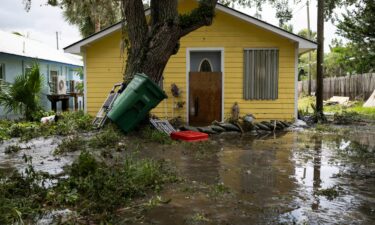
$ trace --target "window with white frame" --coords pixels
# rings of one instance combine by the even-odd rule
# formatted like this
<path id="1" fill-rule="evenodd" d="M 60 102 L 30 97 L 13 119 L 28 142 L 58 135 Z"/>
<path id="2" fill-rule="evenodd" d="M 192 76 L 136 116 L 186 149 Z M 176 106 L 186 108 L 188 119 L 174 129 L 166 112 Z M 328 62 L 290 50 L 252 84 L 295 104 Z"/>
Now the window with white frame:
<path id="1" fill-rule="evenodd" d="M 0 63 L 0 82 L 5 81 L 5 64 L 4 63 Z"/>
<path id="2" fill-rule="evenodd" d="M 245 100 L 274 100 L 278 98 L 278 90 L 279 56 L 279 49 L 244 49 L 244 70 L 243 91 Z"/>
<path id="3" fill-rule="evenodd" d="M 57 89 L 58 75 L 59 75 L 57 70 L 51 70 L 49 71 L 50 73 L 50 82 L 49 80 L 50 92 L 53 93 L 57 93 Z"/>

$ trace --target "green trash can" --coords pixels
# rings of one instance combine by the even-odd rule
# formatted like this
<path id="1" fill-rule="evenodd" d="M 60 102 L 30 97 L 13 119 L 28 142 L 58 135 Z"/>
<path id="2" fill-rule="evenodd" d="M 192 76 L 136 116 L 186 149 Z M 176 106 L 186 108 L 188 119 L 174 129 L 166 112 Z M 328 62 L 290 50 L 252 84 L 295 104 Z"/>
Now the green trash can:
<path id="1" fill-rule="evenodd" d="M 144 74 L 136 74 L 135 76 L 125 89 L 118 97 L 115 101 L 111 110 L 108 114 L 108 118 L 109 118 L 119 126 L 123 131 L 128 132 L 135 128 L 136 125 L 140 122 L 148 115 L 149 111 L 158 105 L 163 99 L 167 98 L 167 96 L 162 89 Z"/>

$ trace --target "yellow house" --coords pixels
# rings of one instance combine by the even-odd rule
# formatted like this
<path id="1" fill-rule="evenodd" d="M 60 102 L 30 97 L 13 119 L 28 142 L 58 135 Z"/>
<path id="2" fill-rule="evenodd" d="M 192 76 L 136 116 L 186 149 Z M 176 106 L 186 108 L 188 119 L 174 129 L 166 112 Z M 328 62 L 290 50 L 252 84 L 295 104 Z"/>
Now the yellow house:
<path id="1" fill-rule="evenodd" d="M 179 52 L 171 57 L 164 72 L 164 79 L 161 85 L 169 97 L 155 108 L 152 113 L 162 118 L 171 118 L 179 116 L 189 124 L 204 124 L 214 120 L 224 120 L 230 115 L 234 103 L 238 104 L 240 115 L 251 113 L 259 120 L 292 120 L 297 117 L 297 74 L 298 54 L 318 48 L 316 43 L 218 3 L 216 9 L 216 16 L 212 25 L 194 31 L 181 39 Z M 83 55 L 85 68 L 84 72 L 85 92 L 85 110 L 92 115 L 96 114 L 106 98 L 108 93 L 115 83 L 121 82 L 126 54 L 121 52 L 121 22 L 75 43 L 65 48 L 66 52 Z M 197 6 L 195 0 L 181 0 L 180 11 L 187 11 Z M 171 87 L 173 84 L 181 91 L 177 97 L 172 95 Z"/>

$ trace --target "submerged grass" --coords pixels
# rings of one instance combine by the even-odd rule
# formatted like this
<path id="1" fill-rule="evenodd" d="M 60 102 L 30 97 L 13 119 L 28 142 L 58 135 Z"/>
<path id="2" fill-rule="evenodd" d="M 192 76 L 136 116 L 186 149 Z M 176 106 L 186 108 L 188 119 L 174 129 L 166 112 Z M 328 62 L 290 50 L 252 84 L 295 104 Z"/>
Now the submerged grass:
<path id="1" fill-rule="evenodd" d="M 63 208 L 68 208 L 77 212 L 80 218 L 89 218 L 90 223 L 113 223 L 116 219 L 117 210 L 130 204 L 134 198 L 140 197 L 160 191 L 164 184 L 177 181 L 176 177 L 166 166 L 164 162 L 147 159 L 141 160 L 136 160 L 130 157 L 120 164 L 113 164 L 107 165 L 105 162 L 97 160 L 94 156 L 84 150 L 78 158 L 66 171 L 67 178 L 58 178 L 56 185 L 47 187 L 42 185 L 50 179 L 42 173 L 35 172 L 31 166 L 28 169 L 25 174 L 15 173 L 11 176 L 0 175 L 0 224 L 11 224 L 21 221 L 27 224 L 36 222 L 33 220 L 47 210 Z"/>
<path id="2" fill-rule="evenodd" d="M 81 137 L 77 135 L 73 135 L 64 139 L 63 140 L 58 146 L 55 150 L 53 154 L 55 155 L 59 155 L 64 153 L 73 152 L 81 150 L 84 150 L 86 146 L 86 141 Z"/>

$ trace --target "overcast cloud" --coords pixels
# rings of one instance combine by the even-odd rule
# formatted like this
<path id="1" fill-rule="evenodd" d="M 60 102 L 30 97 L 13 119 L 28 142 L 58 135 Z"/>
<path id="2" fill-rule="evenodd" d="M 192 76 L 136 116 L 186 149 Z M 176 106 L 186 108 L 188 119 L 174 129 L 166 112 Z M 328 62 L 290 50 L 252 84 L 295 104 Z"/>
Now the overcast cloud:
<path id="1" fill-rule="evenodd" d="M 0 29 L 6 31 L 12 32 L 14 31 L 19 32 L 25 35 L 29 35 L 30 38 L 41 41 L 52 46 L 56 46 L 56 32 L 59 32 L 59 44 L 61 48 L 81 39 L 81 37 L 77 27 L 71 25 L 64 20 L 61 9 L 57 7 L 53 7 L 45 5 L 46 0 L 32 0 L 33 3 L 30 11 L 26 13 L 22 0 L 0 0 Z"/>
<path id="2" fill-rule="evenodd" d="M 46 0 L 32 0 L 33 3 L 30 12 L 26 12 L 22 3 L 22 0 L 0 0 L 0 29 L 2 30 L 11 32 L 16 31 L 29 36 L 30 38 L 41 41 L 49 45 L 56 46 L 56 37 L 54 33 L 59 32 L 59 40 L 60 48 L 65 47 L 81 39 L 78 27 L 68 24 L 63 17 L 61 8 L 53 7 L 45 5 Z M 296 5 L 291 5 L 294 10 L 293 13 L 293 18 L 290 22 L 294 27 L 294 32 L 297 32 L 302 29 L 307 27 L 307 22 L 305 0 Z M 275 10 L 271 7 L 267 5 L 263 7 L 262 15 L 262 19 L 277 26 L 279 21 L 275 18 Z M 328 45 L 335 36 L 336 28 L 332 23 L 328 22 L 325 26 L 325 52 L 329 51 Z M 316 31 L 316 17 L 317 13 L 316 6 L 316 0 L 311 0 L 310 13 L 311 25 L 311 29 Z M 254 9 L 238 9 L 248 14 L 254 15 L 255 11 Z"/>

